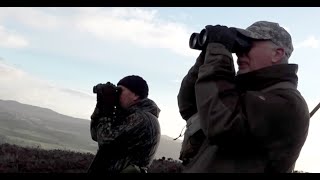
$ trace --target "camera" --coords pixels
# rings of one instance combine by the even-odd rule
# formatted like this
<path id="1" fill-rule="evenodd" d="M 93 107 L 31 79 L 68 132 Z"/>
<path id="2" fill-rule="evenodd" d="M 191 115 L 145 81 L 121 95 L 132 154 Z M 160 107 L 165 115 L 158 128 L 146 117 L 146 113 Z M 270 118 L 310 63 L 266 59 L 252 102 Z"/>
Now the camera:
<path id="1" fill-rule="evenodd" d="M 110 82 L 108 82 L 104 84 L 100 83 L 93 87 L 93 93 L 97 94 L 97 106 L 101 112 L 102 114 L 100 115 L 104 116 L 108 116 L 115 115 L 115 112 L 119 109 L 120 105 L 120 101 L 121 89 Z"/>
<path id="2" fill-rule="evenodd" d="M 205 29 L 203 29 L 199 32 L 201 33 L 192 33 L 189 40 L 189 46 L 191 49 L 200 50 L 204 50 L 206 47 L 208 43 L 207 40 L 208 35 L 209 35 L 207 30 Z M 232 50 L 231 51 L 232 53 L 241 52 L 247 52 L 249 51 L 251 47 L 251 43 L 250 39 L 246 37 L 239 33 L 237 33 L 236 42 Z"/>

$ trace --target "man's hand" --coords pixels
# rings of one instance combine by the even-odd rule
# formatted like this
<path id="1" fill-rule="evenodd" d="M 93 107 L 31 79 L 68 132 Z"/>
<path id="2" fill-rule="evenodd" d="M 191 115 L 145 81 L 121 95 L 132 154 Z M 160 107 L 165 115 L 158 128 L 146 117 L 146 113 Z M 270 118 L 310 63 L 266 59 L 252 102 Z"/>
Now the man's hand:
<path id="1" fill-rule="evenodd" d="M 204 62 L 206 51 L 205 49 L 201 51 L 201 52 L 196 60 L 195 66 L 200 67 Z"/>
<path id="2" fill-rule="evenodd" d="M 237 33 L 235 29 L 229 28 L 226 26 L 217 25 L 213 26 L 211 25 L 207 25 L 205 28 L 207 32 L 207 42 L 210 43 L 214 42 L 223 44 L 231 53 L 233 48 L 233 47 L 236 41 L 237 35 Z"/>
<path id="3" fill-rule="evenodd" d="M 97 113 L 101 116 L 111 116 L 114 110 L 115 106 L 117 106 L 119 102 L 119 88 L 118 88 L 113 84 L 109 82 L 105 84 L 103 84 L 97 88 L 97 106 L 99 110 L 99 113 Z"/>
<path id="4" fill-rule="evenodd" d="M 99 113 L 100 113 L 99 108 L 98 109 L 97 104 L 94 110 L 94 111 L 91 116 L 91 120 L 96 120 L 100 118 L 101 117 Z"/>

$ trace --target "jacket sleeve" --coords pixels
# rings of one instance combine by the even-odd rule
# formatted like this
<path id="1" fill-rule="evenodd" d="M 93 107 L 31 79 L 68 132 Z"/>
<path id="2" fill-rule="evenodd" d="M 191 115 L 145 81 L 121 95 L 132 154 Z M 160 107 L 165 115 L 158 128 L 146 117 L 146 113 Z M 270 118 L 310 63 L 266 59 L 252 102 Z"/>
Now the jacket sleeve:
<path id="1" fill-rule="evenodd" d="M 143 113 L 137 113 L 137 112 L 128 116 L 123 120 L 120 119 L 121 123 L 111 123 L 109 118 L 101 118 L 97 120 L 96 126 L 92 126 L 91 131 L 91 133 L 98 143 L 99 147 L 100 146 L 111 144 L 114 146 L 118 145 L 121 146 L 128 144 L 130 142 L 123 142 L 128 140 L 134 138 L 139 135 L 142 131 L 141 129 L 145 128 L 146 124 L 145 126 L 146 121 L 144 121 Z"/>
<path id="2" fill-rule="evenodd" d="M 95 141 L 97 141 L 97 125 L 99 121 L 99 115 L 98 117 L 99 110 L 96 106 L 93 113 L 91 116 L 90 128 L 91 138 Z"/>
<path id="3" fill-rule="evenodd" d="M 246 127 L 244 118 L 243 118 L 241 106 L 239 106 L 239 95 L 235 89 L 235 85 L 234 81 L 235 77 L 235 72 L 231 53 L 220 43 L 209 43 L 207 47 L 205 56 L 204 63 L 199 69 L 198 78 L 195 85 L 195 89 L 196 103 L 199 114 L 201 128 L 212 144 L 213 143 L 217 143 L 222 135 L 224 139 L 230 136 L 230 140 L 234 137 L 240 138 L 240 135 L 245 134 Z"/>
<path id="4" fill-rule="evenodd" d="M 180 89 L 177 97 L 178 101 L 179 112 L 183 119 L 188 120 L 191 116 L 197 112 L 196 102 L 195 97 L 195 83 L 198 77 L 198 75 L 199 67 L 203 64 L 205 53 L 206 52 L 201 52 L 197 59 L 195 63 L 189 70 L 187 74 L 183 79 L 181 83 Z"/>

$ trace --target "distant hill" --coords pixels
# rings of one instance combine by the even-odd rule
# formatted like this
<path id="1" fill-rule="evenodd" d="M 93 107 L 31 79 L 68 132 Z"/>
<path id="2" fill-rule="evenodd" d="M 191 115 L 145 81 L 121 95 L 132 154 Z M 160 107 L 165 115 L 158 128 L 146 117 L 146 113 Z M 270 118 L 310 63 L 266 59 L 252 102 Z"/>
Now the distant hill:
<path id="1" fill-rule="evenodd" d="M 95 154 L 97 147 L 97 143 L 91 139 L 89 127 L 90 122 L 89 120 L 76 118 L 60 114 L 49 109 L 39 107 L 20 103 L 15 101 L 5 100 L 0 100 L 0 143 L 11 143 L 23 146 L 39 147 L 45 149 L 61 149 L 82 152 L 89 152 Z M 181 140 L 173 141 L 173 138 L 163 135 L 162 135 L 159 147 L 155 158 L 160 158 L 165 157 L 174 159 L 178 159 L 181 144 Z"/>

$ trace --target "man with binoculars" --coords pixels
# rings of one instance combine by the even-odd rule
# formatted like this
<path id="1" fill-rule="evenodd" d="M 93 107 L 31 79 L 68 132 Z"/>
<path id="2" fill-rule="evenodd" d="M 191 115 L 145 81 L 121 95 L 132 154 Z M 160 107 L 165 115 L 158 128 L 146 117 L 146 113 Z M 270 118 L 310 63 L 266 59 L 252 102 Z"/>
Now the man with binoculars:
<path id="1" fill-rule="evenodd" d="M 160 142 L 160 126 L 158 120 L 160 110 L 154 101 L 148 98 L 149 89 L 146 81 L 141 76 L 132 75 L 125 77 L 118 82 L 116 86 L 109 82 L 105 84 L 99 84 L 93 87 L 93 92 L 97 94 L 97 104 L 91 118 L 90 130 L 92 139 L 98 142 L 99 148 L 96 155 L 89 168 L 87 173 L 146 173 L 152 162 Z"/>
<path id="2" fill-rule="evenodd" d="M 178 96 L 178 102 L 180 114 L 187 122 L 187 128 L 179 158 L 183 161 L 184 167 L 183 172 L 207 173 L 214 172 L 231 172 L 238 173 L 259 172 L 272 173 L 293 172 L 296 161 L 307 137 L 310 119 L 307 104 L 297 89 L 298 79 L 297 75 L 298 65 L 294 64 L 288 64 L 288 60 L 293 50 L 291 35 L 277 23 L 264 21 L 257 21 L 246 29 L 232 28 L 218 25 L 214 26 L 208 25 L 199 33 L 195 33 L 191 36 L 189 45 L 193 49 L 202 50 L 196 61 L 182 81 Z M 234 67 L 232 53 L 236 53 L 237 58 L 238 70 L 236 73 Z"/>

